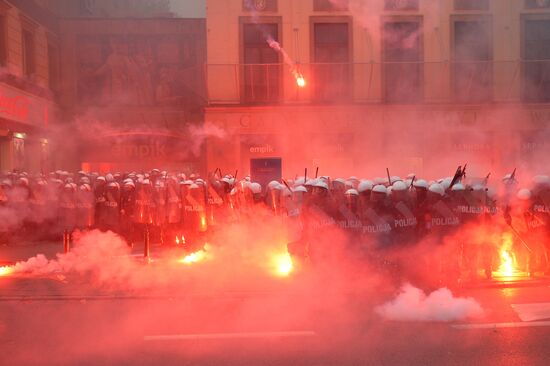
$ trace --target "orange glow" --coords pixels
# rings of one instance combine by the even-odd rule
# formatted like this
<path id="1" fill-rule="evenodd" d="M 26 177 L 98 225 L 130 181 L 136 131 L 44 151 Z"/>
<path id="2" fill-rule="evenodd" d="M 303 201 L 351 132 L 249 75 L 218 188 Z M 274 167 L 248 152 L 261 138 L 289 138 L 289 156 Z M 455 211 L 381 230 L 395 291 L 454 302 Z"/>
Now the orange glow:
<path id="1" fill-rule="evenodd" d="M 204 215 L 202 215 L 201 218 L 201 231 L 205 231 L 207 228 L 206 216 Z"/>
<path id="2" fill-rule="evenodd" d="M 12 267 L 8 266 L 4 266 L 0 267 L 0 277 L 8 276 L 9 275 L 13 272 Z"/>
<path id="3" fill-rule="evenodd" d="M 206 257 L 206 255 L 205 251 L 201 250 L 190 254 L 179 260 L 180 263 L 188 264 L 188 265 L 199 262 L 203 261 Z"/>
<path id="4" fill-rule="evenodd" d="M 513 238 L 511 233 L 504 233 L 502 237 L 502 244 L 499 250 L 500 265 L 495 274 L 508 277 L 513 276 L 518 273 L 514 262 L 514 258 L 512 250 L 513 242 Z"/>
<path id="5" fill-rule="evenodd" d="M 273 263 L 276 275 L 282 277 L 287 277 L 292 271 L 294 267 L 292 259 L 288 253 L 284 253 L 282 254 L 278 254 L 273 257 Z"/>
<path id="6" fill-rule="evenodd" d="M 186 243 L 185 238 L 182 234 L 181 239 L 176 235 L 175 240 L 175 244 L 177 245 L 184 244 Z"/>
<path id="7" fill-rule="evenodd" d="M 296 75 L 296 82 L 298 86 L 298 87 L 303 88 L 306 86 L 306 81 L 302 74 L 298 73 Z"/>

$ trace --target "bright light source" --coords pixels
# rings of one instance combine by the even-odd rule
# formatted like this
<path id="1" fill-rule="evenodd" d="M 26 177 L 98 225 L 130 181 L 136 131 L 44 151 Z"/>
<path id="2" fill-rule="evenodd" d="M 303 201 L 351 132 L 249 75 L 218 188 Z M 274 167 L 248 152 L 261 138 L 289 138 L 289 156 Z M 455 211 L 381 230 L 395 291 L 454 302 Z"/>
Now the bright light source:
<path id="1" fill-rule="evenodd" d="M 306 81 L 302 75 L 300 74 L 297 75 L 296 80 L 298 87 L 303 88 L 306 86 Z"/>
<path id="2" fill-rule="evenodd" d="M 201 250 L 202 251 L 195 252 L 188 255 L 181 259 L 180 262 L 186 264 L 191 264 L 203 261 L 205 258 L 205 252 Z"/>
<path id="3" fill-rule="evenodd" d="M 12 272 L 12 267 L 8 266 L 4 266 L 0 267 L 0 277 L 7 276 L 11 274 Z"/>
<path id="4" fill-rule="evenodd" d="M 24 139 L 26 136 L 26 134 L 24 133 L 13 133 L 13 135 L 15 138 Z"/>
<path id="5" fill-rule="evenodd" d="M 292 259 L 288 253 L 283 253 L 285 254 L 281 254 L 275 255 L 273 259 L 276 275 L 283 277 L 287 276 L 292 272 L 293 268 L 293 264 Z"/>

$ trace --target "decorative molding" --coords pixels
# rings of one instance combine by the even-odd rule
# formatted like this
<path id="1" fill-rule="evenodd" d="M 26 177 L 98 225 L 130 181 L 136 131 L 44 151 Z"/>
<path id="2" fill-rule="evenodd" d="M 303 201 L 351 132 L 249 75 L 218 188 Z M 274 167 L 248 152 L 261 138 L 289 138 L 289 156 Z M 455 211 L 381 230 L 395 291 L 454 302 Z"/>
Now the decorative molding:
<path id="1" fill-rule="evenodd" d="M 243 0 L 243 6 L 242 4 L 243 11 L 256 12 L 276 12 L 278 9 L 278 5 L 277 0 Z"/>

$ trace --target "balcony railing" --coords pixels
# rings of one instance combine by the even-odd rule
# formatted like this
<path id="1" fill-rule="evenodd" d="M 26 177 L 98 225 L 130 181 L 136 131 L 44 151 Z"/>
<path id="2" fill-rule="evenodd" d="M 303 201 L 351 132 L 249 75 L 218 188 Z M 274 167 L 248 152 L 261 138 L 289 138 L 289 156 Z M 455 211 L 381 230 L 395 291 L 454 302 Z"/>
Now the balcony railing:
<path id="1" fill-rule="evenodd" d="M 206 69 L 208 100 L 210 104 L 267 104 L 290 103 L 395 103 L 399 104 L 422 103 L 512 103 L 516 102 L 539 103 L 550 103 L 550 60 L 520 61 L 467 61 L 352 63 L 324 63 L 298 64 L 294 67 L 282 64 L 207 64 Z M 296 75 L 303 75 L 306 84 L 303 88 L 297 84 Z"/>

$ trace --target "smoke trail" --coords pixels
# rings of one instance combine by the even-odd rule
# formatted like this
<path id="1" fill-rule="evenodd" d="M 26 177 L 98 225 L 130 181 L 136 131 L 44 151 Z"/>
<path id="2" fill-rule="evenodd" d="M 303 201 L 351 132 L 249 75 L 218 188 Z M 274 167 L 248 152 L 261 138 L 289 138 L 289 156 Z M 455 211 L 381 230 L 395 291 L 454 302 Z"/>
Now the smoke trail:
<path id="1" fill-rule="evenodd" d="M 446 288 L 441 288 L 433 292 L 427 296 L 423 291 L 409 284 L 407 284 L 402 287 L 399 295 L 394 299 L 376 308 L 376 312 L 385 319 L 401 321 L 436 321 L 440 322 L 461 320 L 463 319 L 481 317 L 483 314 L 483 310 L 479 303 L 472 298 L 460 298 L 454 297 L 450 290 Z"/>
<path id="2" fill-rule="evenodd" d="M 291 73 L 296 80 L 298 86 L 303 87 L 305 86 L 305 80 L 302 74 L 298 71 L 296 63 L 292 60 L 288 54 L 281 46 L 281 45 L 270 36 L 268 36 L 266 40 L 269 46 L 274 50 L 279 53 L 283 56 L 284 63 L 289 67 Z"/>

